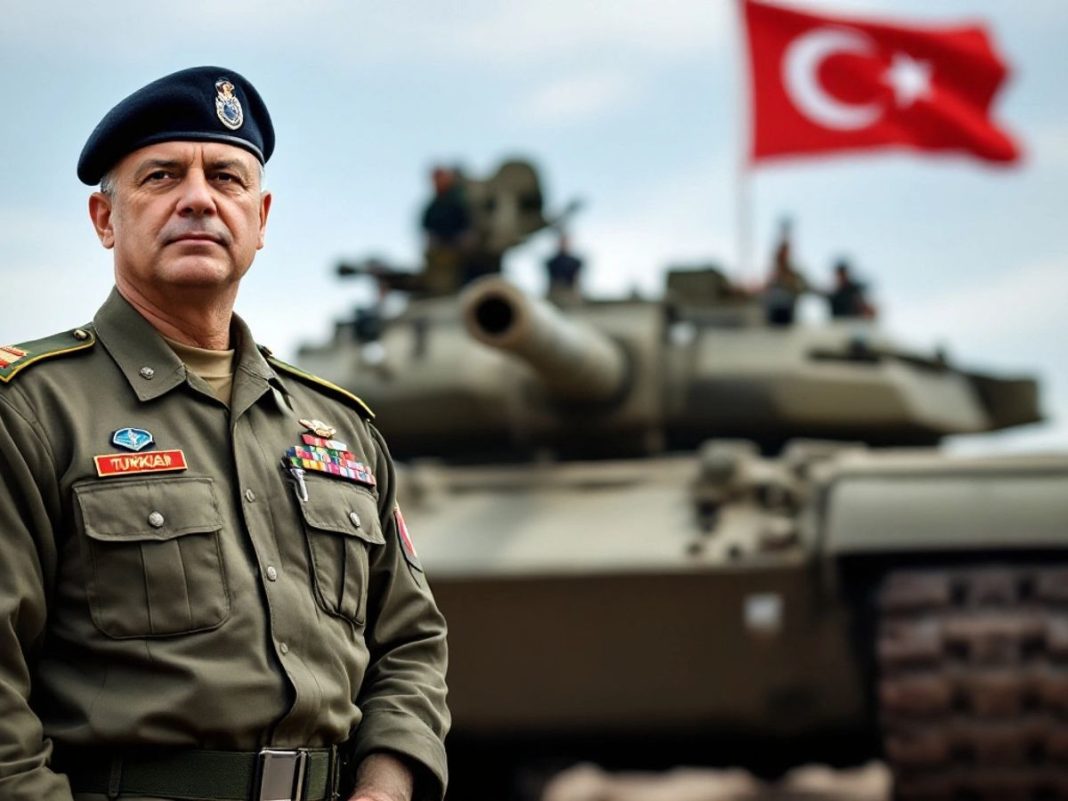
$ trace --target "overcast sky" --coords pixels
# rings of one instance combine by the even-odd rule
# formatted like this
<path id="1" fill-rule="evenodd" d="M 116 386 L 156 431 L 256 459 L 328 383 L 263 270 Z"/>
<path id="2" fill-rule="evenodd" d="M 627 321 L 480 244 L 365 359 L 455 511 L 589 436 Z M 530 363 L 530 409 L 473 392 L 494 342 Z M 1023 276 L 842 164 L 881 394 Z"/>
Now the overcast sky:
<path id="1" fill-rule="evenodd" d="M 476 174 L 517 153 L 538 160 L 552 207 L 581 196 L 587 204 L 575 224 L 575 245 L 587 259 L 588 287 L 604 297 L 636 289 L 655 296 L 666 264 L 716 261 L 744 281 L 737 260 L 736 199 L 740 130 L 741 43 L 735 4 L 724 0 L 464 0 L 361 0 L 308 0 L 299 4 L 188 2 L 7 3 L 0 29 L 0 153 L 0 283 L 5 301 L 0 318 L 0 344 L 28 340 L 88 321 L 111 285 L 110 253 L 101 250 L 87 220 L 86 189 L 74 177 L 76 158 L 93 125 L 123 96 L 163 74 L 197 64 L 216 64 L 241 72 L 256 84 L 273 114 L 279 143 L 267 176 L 276 197 L 267 241 L 237 303 L 262 342 L 291 357 L 300 342 L 327 338 L 332 320 L 350 310 L 357 291 L 331 278 L 336 259 L 376 253 L 413 263 L 419 248 L 416 220 L 427 189 L 426 170 L 434 161 L 460 162 Z M 1012 4 L 997 0 L 840 0 L 794 6 L 915 22 L 985 21 L 1014 75 L 996 104 L 995 117 L 1022 141 L 1027 157 L 1017 168 L 995 168 L 960 157 L 926 157 L 905 153 L 792 162 L 761 168 L 751 181 L 755 254 L 762 274 L 780 215 L 794 216 L 796 256 L 812 280 L 824 280 L 836 255 L 849 254 L 872 285 L 887 328 L 911 344 L 945 347 L 968 367 L 1039 375 L 1050 423 L 969 447 L 1068 449 L 1068 180 L 1068 5 L 1051 0 Z M 510 257 L 508 272 L 533 290 L 541 287 L 540 263 L 552 243 L 542 237 Z M 813 325 L 822 309 L 805 309 Z"/>

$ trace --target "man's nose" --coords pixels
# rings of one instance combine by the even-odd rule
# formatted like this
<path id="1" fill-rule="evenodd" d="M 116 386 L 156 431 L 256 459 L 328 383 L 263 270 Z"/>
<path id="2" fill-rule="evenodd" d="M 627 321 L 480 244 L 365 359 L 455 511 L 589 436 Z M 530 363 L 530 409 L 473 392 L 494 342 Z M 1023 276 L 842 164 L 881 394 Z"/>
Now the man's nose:
<path id="1" fill-rule="evenodd" d="M 182 191 L 179 199 L 178 212 L 184 215 L 195 215 L 199 216 L 214 214 L 216 210 L 214 201 L 209 184 L 204 173 L 197 170 L 189 170 L 182 183 Z"/>

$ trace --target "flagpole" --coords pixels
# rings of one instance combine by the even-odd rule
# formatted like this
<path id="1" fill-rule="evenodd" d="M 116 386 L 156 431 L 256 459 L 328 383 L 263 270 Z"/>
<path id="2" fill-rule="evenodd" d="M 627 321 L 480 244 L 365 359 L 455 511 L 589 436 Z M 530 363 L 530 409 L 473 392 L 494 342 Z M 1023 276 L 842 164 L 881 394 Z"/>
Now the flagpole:
<path id="1" fill-rule="evenodd" d="M 736 216 L 736 252 L 739 274 L 745 284 L 756 278 L 752 262 L 752 251 L 751 246 L 752 238 L 751 217 L 752 205 L 751 176 L 744 142 L 740 149 L 736 174 L 736 190 L 735 194 Z"/>
<path id="2" fill-rule="evenodd" d="M 752 261 L 752 194 L 749 152 L 751 145 L 752 126 L 750 117 L 751 105 L 749 97 L 750 88 L 747 82 L 748 66 L 746 59 L 748 44 L 748 34 L 745 21 L 745 0 L 739 0 L 735 5 L 737 17 L 737 27 L 740 33 L 736 59 L 737 81 L 737 110 L 738 120 L 737 131 L 735 191 L 736 256 L 738 273 L 743 284 L 756 283 Z"/>

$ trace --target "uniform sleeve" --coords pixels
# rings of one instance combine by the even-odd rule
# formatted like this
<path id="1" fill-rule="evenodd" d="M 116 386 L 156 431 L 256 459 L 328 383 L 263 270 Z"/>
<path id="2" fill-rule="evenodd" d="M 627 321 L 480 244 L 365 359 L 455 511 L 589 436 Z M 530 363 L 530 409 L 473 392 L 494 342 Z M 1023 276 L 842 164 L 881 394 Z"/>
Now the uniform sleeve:
<path id="1" fill-rule="evenodd" d="M 357 763 L 372 751 L 391 751 L 421 766 L 416 772 L 416 798 L 420 801 L 440 801 L 448 779 L 444 741 L 450 720 L 446 704 L 445 676 L 447 661 L 445 620 L 434 603 L 424 572 L 406 559 L 397 528 L 394 469 L 381 435 L 372 429 L 378 452 L 376 472 L 380 482 L 380 516 L 386 542 L 372 562 L 366 639 L 370 652 L 370 662 L 357 702 L 364 715 L 357 732 L 354 754 Z"/>
<path id="2" fill-rule="evenodd" d="M 58 515 L 58 490 L 50 452 L 36 423 L 24 404 L 14 405 L 16 389 L 8 387 L 0 397 L 0 611 L 0 797 L 8 801 L 72 801 L 67 778 L 48 769 L 52 743 L 44 737 L 41 721 L 30 705 L 31 667 L 43 641 L 47 614 L 48 587 L 53 585 L 57 558 L 52 522 Z"/>

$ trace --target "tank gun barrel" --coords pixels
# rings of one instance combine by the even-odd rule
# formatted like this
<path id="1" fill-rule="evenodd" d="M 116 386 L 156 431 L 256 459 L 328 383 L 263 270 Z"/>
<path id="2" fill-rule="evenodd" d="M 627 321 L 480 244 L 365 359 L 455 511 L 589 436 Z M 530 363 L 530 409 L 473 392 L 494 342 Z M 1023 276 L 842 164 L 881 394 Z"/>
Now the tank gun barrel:
<path id="1" fill-rule="evenodd" d="M 533 368 L 548 391 L 557 399 L 574 402 L 603 403 L 618 399 L 627 388 L 629 369 L 626 353 L 618 343 L 594 329 L 565 317 L 547 302 L 530 296 L 506 281 L 494 275 L 475 282 L 461 296 L 462 315 L 468 332 L 477 341 L 515 356 Z"/>

